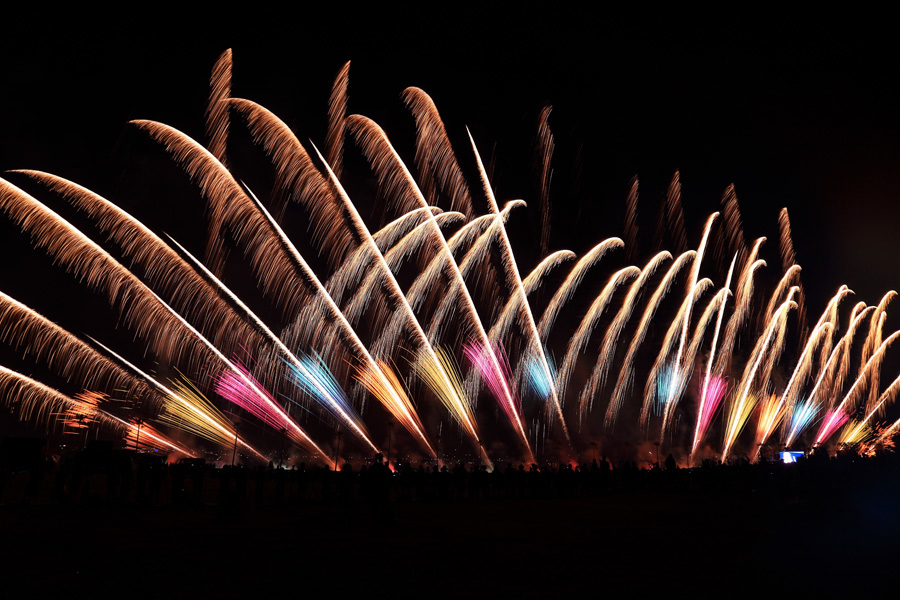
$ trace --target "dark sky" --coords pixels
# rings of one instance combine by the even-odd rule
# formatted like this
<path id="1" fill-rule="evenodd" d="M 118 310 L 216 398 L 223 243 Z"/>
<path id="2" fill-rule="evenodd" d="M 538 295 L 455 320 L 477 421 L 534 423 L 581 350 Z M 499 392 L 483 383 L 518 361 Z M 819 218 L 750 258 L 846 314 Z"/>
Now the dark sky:
<path id="1" fill-rule="evenodd" d="M 697 242 L 699 223 L 715 207 L 726 184 L 735 183 L 750 239 L 766 234 L 774 241 L 777 210 L 787 205 L 793 221 L 798 258 L 807 284 L 824 295 L 845 282 L 870 302 L 898 283 L 893 258 L 900 250 L 897 234 L 900 143 L 894 86 L 894 44 L 883 19 L 851 14 L 780 15 L 656 13 L 608 16 L 566 10 L 478 8 L 464 9 L 342 9 L 290 18 L 275 9 L 203 16 L 144 13 L 93 16 L 80 13 L 11 16 L 0 44 L 3 93 L 0 99 L 0 169 L 37 168 L 60 174 L 113 197 L 125 163 L 120 150 L 131 118 L 153 118 L 200 137 L 208 71 L 222 49 L 234 48 L 234 94 L 256 100 L 281 116 L 304 137 L 322 143 L 328 90 L 335 72 L 351 59 L 351 110 L 373 117 L 400 139 L 411 137 L 412 125 L 398 98 L 405 86 L 417 84 L 432 95 L 458 140 L 463 125 L 469 125 L 486 155 L 493 145 L 509 166 L 497 172 L 497 187 L 511 196 L 527 194 L 527 154 L 519 150 L 532 140 L 537 113 L 544 102 L 554 106 L 551 122 L 560 150 L 555 168 L 562 181 L 580 159 L 582 172 L 576 193 L 562 188 L 553 200 L 556 227 L 565 227 L 565 215 L 586 204 L 620 208 L 630 176 L 639 175 L 645 202 L 654 203 L 674 171 L 680 169 L 692 245 Z M 579 223 L 584 245 L 621 232 L 621 215 L 611 210 L 589 224 Z"/>
<path id="2" fill-rule="evenodd" d="M 538 112 L 545 103 L 555 107 L 550 120 L 558 146 L 553 195 L 553 249 L 568 247 L 580 252 L 604 238 L 622 234 L 622 207 L 631 176 L 641 178 L 641 210 L 651 216 L 675 169 L 681 172 L 690 245 L 698 244 L 701 226 L 730 182 L 737 187 L 748 239 L 769 236 L 764 257 L 777 269 L 777 219 L 779 208 L 788 207 L 811 314 L 817 314 L 840 284 L 845 283 L 870 305 L 900 281 L 899 266 L 900 129 L 897 114 L 895 34 L 884 15 L 836 13 L 799 14 L 642 12 L 628 15 L 603 15 L 594 10 L 491 6 L 424 8 L 338 7 L 297 17 L 281 10 L 251 7 L 245 12 L 195 15 L 153 11 L 107 14 L 25 12 L 5 15 L 0 47 L 0 169 L 33 168 L 64 176 L 101 193 L 151 223 L 162 216 L 127 195 L 129 176 L 142 167 L 132 152 L 134 133 L 127 120 L 145 118 L 161 121 L 201 139 L 208 77 L 217 56 L 229 46 L 234 52 L 234 95 L 253 99 L 283 118 L 301 137 L 322 146 L 328 94 L 334 74 L 350 59 L 350 110 L 375 118 L 410 159 L 414 125 L 398 97 L 405 86 L 419 86 L 433 96 L 461 153 L 467 124 L 484 154 L 498 156 L 495 182 L 502 200 L 533 195 L 529 154 Z M 20 262 L 29 246 L 11 238 L 14 228 L 4 224 L 2 290 L 36 304 L 55 292 L 56 279 L 38 281 Z M 170 219 L 166 227 L 178 236 L 191 236 Z M 889 318 L 887 333 L 900 324 Z"/>

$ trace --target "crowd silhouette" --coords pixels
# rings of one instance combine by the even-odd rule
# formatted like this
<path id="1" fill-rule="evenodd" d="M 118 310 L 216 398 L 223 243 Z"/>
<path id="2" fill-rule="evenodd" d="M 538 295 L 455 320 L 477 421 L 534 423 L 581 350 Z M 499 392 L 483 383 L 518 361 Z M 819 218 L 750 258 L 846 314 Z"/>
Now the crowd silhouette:
<path id="1" fill-rule="evenodd" d="M 802 498 L 872 481 L 897 482 L 900 462 L 892 451 L 866 458 L 850 451 L 829 455 L 823 452 L 810 454 L 792 465 L 765 459 L 755 464 L 739 458 L 726 465 L 709 458 L 695 468 L 679 468 L 672 453 L 663 461 L 642 469 L 633 461 L 609 461 L 605 457 L 580 464 L 564 463 L 503 463 L 490 470 L 478 464 L 423 462 L 400 462 L 388 464 L 380 453 L 356 467 L 345 461 L 337 471 L 300 463 L 291 467 L 227 465 L 218 467 L 201 459 L 182 459 L 169 465 L 162 455 L 122 450 L 100 445 L 65 454 L 55 460 L 39 452 L 25 459 L 8 451 L 0 452 L 0 504 L 91 504 L 264 506 L 312 503 L 364 503 L 377 506 L 395 503 L 466 502 L 524 499 L 586 498 L 625 493 L 641 493 L 745 491 L 775 494 L 784 498 Z"/>

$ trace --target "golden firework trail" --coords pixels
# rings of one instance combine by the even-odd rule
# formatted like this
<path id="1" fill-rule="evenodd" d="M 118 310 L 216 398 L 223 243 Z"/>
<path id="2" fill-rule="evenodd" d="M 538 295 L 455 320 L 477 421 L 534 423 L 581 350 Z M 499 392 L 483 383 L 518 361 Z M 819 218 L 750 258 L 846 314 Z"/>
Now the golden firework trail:
<path id="1" fill-rule="evenodd" d="M 462 387 L 462 382 L 459 376 L 459 370 L 452 355 L 443 349 L 439 347 L 430 352 L 423 349 L 420 356 L 415 363 L 415 367 L 420 375 L 447 409 L 450 414 L 475 442 L 480 451 L 483 462 L 490 468 L 492 464 L 485 450 L 479 435 L 471 406 L 466 400 Z M 432 357 L 437 361 L 432 363 Z"/>
<path id="2" fill-rule="evenodd" d="M 486 215 L 473 221 L 473 223 L 482 219 L 489 225 L 477 238 L 466 253 L 464 259 L 459 263 L 459 267 L 464 277 L 468 277 L 471 271 L 487 257 L 490 244 L 498 232 L 500 218 L 505 222 L 513 208 L 524 205 L 523 201 L 513 201 L 508 203 L 501 212 L 499 218 L 493 215 Z M 517 296 L 511 296 L 504 308 L 502 315 L 488 333 L 488 337 L 494 342 L 500 341 L 521 311 L 526 309 L 521 306 L 521 299 Z M 449 296 L 445 295 L 433 321 L 432 330 L 442 324 L 454 306 Z M 463 242 L 462 237 L 456 238 L 469 228 L 465 226 L 447 242 L 453 250 Z M 476 392 L 481 379 L 475 379 L 473 382 Z M 557 261 L 551 261 L 546 268 L 548 271 Z M 483 270 L 477 270 L 476 279 Z M 477 373 L 477 369 L 470 372 Z M 526 294 L 531 293 L 526 290 Z"/>
<path id="3" fill-rule="evenodd" d="M 576 256 L 574 252 L 567 250 L 559 250 L 549 255 L 536 266 L 523 280 L 523 286 L 526 296 L 533 294 L 543 283 L 545 279 L 554 268 L 569 260 L 573 260 Z M 489 332 L 489 336 L 492 341 L 499 341 L 507 336 L 521 307 L 521 299 L 518 295 L 514 295 L 509 298 Z"/>
<path id="4" fill-rule="evenodd" d="M 782 301 L 786 291 L 791 288 L 794 280 L 799 278 L 799 274 L 801 269 L 799 265 L 793 265 L 786 270 L 772 294 L 764 314 L 763 322 L 768 322 L 773 316 L 775 311 Z"/>
<path id="5" fill-rule="evenodd" d="M 879 399 L 879 404 L 883 403 L 888 404 L 894 402 L 900 389 L 900 375 L 887 387 Z M 893 435 L 900 427 L 900 419 L 899 419 L 891 425 L 885 428 L 878 436 L 876 443 L 884 442 L 888 437 Z M 869 412 L 862 423 L 867 423 L 870 418 L 882 407 L 876 406 Z"/>
<path id="6" fill-rule="evenodd" d="M 873 310 L 873 307 L 863 308 L 859 302 L 850 314 L 851 319 L 848 330 L 831 352 L 826 363 L 822 365 L 814 387 L 809 396 L 809 400 L 818 402 L 819 394 L 828 394 L 827 399 L 822 404 L 825 409 L 832 408 L 836 396 L 842 388 L 843 377 L 835 373 L 841 369 L 840 365 L 847 355 L 855 333 L 859 325 L 869 311 Z M 824 339 L 829 340 L 830 336 Z"/>
<path id="7" fill-rule="evenodd" d="M 420 186 L 432 205 L 438 205 L 440 196 L 449 196 L 452 210 L 462 212 L 468 220 L 474 218 L 474 213 L 469 188 L 448 138 L 444 124 L 432 99 L 421 88 L 409 87 L 402 92 L 401 97 L 415 118 L 417 129 L 417 138 L 415 160 L 420 180 Z"/>
<path id="8" fill-rule="evenodd" d="M 675 358 L 674 364 L 678 370 L 683 370 L 684 366 L 682 360 L 682 356 L 687 340 L 688 331 L 691 319 L 691 313 L 696 295 L 695 291 L 698 286 L 699 273 L 701 265 L 705 252 L 712 225 L 720 213 L 716 212 L 709 216 L 706 222 L 703 235 L 694 260 L 692 266 L 688 287 L 687 286 L 689 300 L 686 306 L 686 310 L 682 320 L 682 332 L 679 344 L 679 348 Z M 678 187 L 679 191 L 678 194 L 680 199 L 680 183 Z M 676 171 L 676 180 L 678 175 Z"/>
<path id="9" fill-rule="evenodd" d="M 336 76 L 329 99 L 328 116 L 328 129 L 326 139 L 326 154 L 328 163 L 332 168 L 337 178 L 341 178 L 343 167 L 343 153 L 345 133 L 350 61 L 347 61 Z"/>
<path id="10" fill-rule="evenodd" d="M 844 447 L 857 445 L 866 442 L 872 437 L 873 433 L 872 429 L 863 421 L 849 420 L 843 427 L 837 441 L 838 445 Z"/>
<path id="11" fill-rule="evenodd" d="M 424 427 L 402 383 L 388 364 L 380 360 L 377 365 L 382 376 L 377 376 L 368 369 L 356 367 L 356 377 L 375 397 L 379 399 L 396 419 L 408 430 L 416 434 L 433 458 L 437 458 L 437 454 L 432 447 L 424 432 Z"/>
<path id="12" fill-rule="evenodd" d="M 830 300 L 817 323 L 817 325 L 827 321 L 833 325 L 832 335 L 826 338 L 820 350 L 819 364 L 824 364 L 832 352 L 833 334 L 837 329 L 838 323 L 838 311 L 840 304 L 845 297 L 855 293 L 845 285 L 842 285 Z"/>
<path id="13" fill-rule="evenodd" d="M 540 211 L 541 219 L 541 241 L 540 245 L 541 255 L 546 255 L 549 247 L 550 225 L 550 204 L 549 200 L 551 179 L 552 178 L 551 161 L 555 146 L 554 139 L 549 124 L 549 116 L 552 110 L 552 106 L 544 106 L 539 114 L 536 154 L 536 162 L 539 166 Z"/>
<path id="14" fill-rule="evenodd" d="M 850 371 L 851 355 L 851 348 L 855 336 L 867 313 L 875 311 L 875 307 L 868 306 L 863 302 L 858 302 L 850 313 L 850 325 L 840 344 L 837 348 L 840 352 L 840 359 L 836 364 L 836 368 L 827 374 L 826 389 L 837 391 L 843 389 L 846 378 Z M 835 398 L 832 394 L 826 408 L 832 408 Z"/>
<path id="15" fill-rule="evenodd" d="M 638 258 L 638 220 L 637 211 L 639 183 L 637 176 L 632 178 L 626 200 L 624 231 L 624 240 L 625 248 L 629 262 L 637 262 Z"/>
<path id="16" fill-rule="evenodd" d="M 742 269 L 736 285 L 737 292 L 734 311 L 728 321 L 723 339 L 722 346 L 713 369 L 717 373 L 725 372 L 732 359 L 732 355 L 738 332 L 746 320 L 749 311 L 753 288 L 753 277 L 757 269 L 766 265 L 765 261 L 757 258 L 760 246 L 766 241 L 764 237 L 756 240 Z"/>
<path id="17" fill-rule="evenodd" d="M 883 327 L 886 316 L 886 310 L 887 306 L 897 295 L 896 291 L 890 290 L 883 296 L 870 320 L 869 327 L 869 332 L 864 346 L 861 361 L 861 368 L 865 364 L 872 353 L 882 343 Z M 880 365 L 873 370 L 872 377 L 870 381 L 870 390 L 869 397 L 866 403 L 866 412 L 871 411 L 876 404 L 883 406 L 879 401 L 878 391 L 880 387 Z"/>
<path id="18" fill-rule="evenodd" d="M 209 141 L 209 150 L 223 165 L 227 164 L 226 156 L 227 142 L 230 126 L 228 101 L 231 92 L 232 74 L 232 50 L 229 48 L 222 53 L 214 65 L 210 79 L 210 93 L 205 117 L 207 137 Z"/>
<path id="19" fill-rule="evenodd" d="M 164 294 L 179 313 L 187 315 L 216 345 L 227 353 L 235 353 L 239 347 L 258 353 L 260 340 L 256 330 L 234 315 L 234 311 L 198 273 L 156 234 L 131 215 L 97 194 L 79 185 L 54 175 L 37 171 L 23 170 L 19 171 L 59 194 L 74 207 L 85 214 L 115 243 L 119 246 L 132 265 L 140 265 L 149 284 Z"/>
<path id="20" fill-rule="evenodd" d="M 342 265 L 358 243 L 351 228 L 344 226 L 347 222 L 342 203 L 337 199 L 328 180 L 314 164 L 309 154 L 286 124 L 265 108 L 249 100 L 231 97 L 228 104 L 244 118 L 252 139 L 262 147 L 275 167 L 277 190 L 284 190 L 288 200 L 303 205 L 309 217 L 313 243 L 324 250 L 330 266 Z M 225 171 L 218 195 L 208 197 L 211 203 L 211 217 L 225 220 L 230 226 L 242 231 L 245 207 L 240 188 L 235 190 L 228 180 L 232 177 Z M 183 165 L 193 171 L 200 182 L 219 170 L 219 165 L 201 164 L 199 155 Z M 265 248 L 254 245 L 251 237 L 245 247 L 255 263 L 265 264 Z M 213 229 L 212 233 L 218 234 L 218 229 Z"/>
<path id="21" fill-rule="evenodd" d="M 779 247 L 781 254 L 783 271 L 787 272 L 791 266 L 796 265 L 796 260 L 792 238 L 790 221 L 787 208 L 785 206 L 779 213 L 778 221 L 780 234 L 779 239 Z M 805 346 L 808 329 L 806 310 L 806 295 L 798 275 L 797 280 L 797 284 L 800 288 L 798 296 L 798 317 L 800 337 L 799 342 L 799 346 Z"/>
<path id="22" fill-rule="evenodd" d="M 754 440 L 753 447 L 755 448 L 751 462 L 757 462 L 761 452 L 762 446 L 765 445 L 769 438 L 784 418 L 787 413 L 785 401 L 785 396 L 772 393 L 766 396 L 759 404 L 759 410 L 756 435 Z"/>

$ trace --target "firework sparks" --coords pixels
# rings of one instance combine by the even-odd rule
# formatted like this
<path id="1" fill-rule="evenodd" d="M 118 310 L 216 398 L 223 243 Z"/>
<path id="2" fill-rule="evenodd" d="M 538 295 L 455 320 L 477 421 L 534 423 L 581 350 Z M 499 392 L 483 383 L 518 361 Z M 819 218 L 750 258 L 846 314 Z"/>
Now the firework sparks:
<path id="1" fill-rule="evenodd" d="M 619 369 L 602 421 L 608 436 L 619 418 L 644 358 L 650 371 L 634 404 L 639 429 L 646 431 L 651 412 L 661 420 L 660 441 L 685 426 L 693 430 L 691 456 L 697 451 L 724 405 L 722 460 L 735 452 L 743 429 L 755 411 L 754 459 L 779 426 L 788 446 L 823 413 L 814 444 L 820 448 L 837 433 L 839 445 L 885 444 L 899 427 L 872 423 L 896 398 L 899 378 L 879 394 L 885 351 L 900 332 L 883 337 L 887 308 L 897 292 L 889 291 L 876 306 L 856 303 L 840 339 L 835 335 L 848 310 L 840 305 L 852 291 L 841 285 L 812 330 L 807 329 L 803 291 L 786 208 L 778 215 L 781 278 L 765 298 L 760 237 L 748 248 L 733 187 L 726 189 L 721 211 L 708 217 L 697 250 L 688 251 L 679 172 L 674 174 L 660 209 L 656 241 L 670 240 L 677 257 L 647 300 L 638 324 L 628 325 L 650 280 L 673 253 L 659 250 L 643 267 L 608 268 L 603 258 L 624 245 L 630 262 L 637 262 L 637 178 L 632 181 L 626 201 L 625 232 L 592 247 L 551 290 L 552 271 L 576 255 L 566 249 L 549 254 L 551 162 L 555 147 L 545 107 L 538 122 L 540 257 L 531 272 L 522 271 L 506 225 L 511 211 L 525 206 L 524 200 L 508 200 L 501 211 L 471 132 L 468 137 L 478 176 L 471 190 L 437 109 L 424 91 L 409 87 L 402 96 L 416 123 L 415 179 L 382 129 L 366 117 L 347 114 L 349 62 L 338 73 L 330 94 L 324 156 L 311 143 L 304 146 L 282 120 L 255 102 L 231 97 L 231 50 L 214 64 L 205 119 L 208 149 L 166 124 L 143 120 L 132 122 L 161 144 L 197 187 L 209 210 L 206 255 L 202 262 L 179 245 L 177 251 L 134 217 L 89 190 L 46 172 L 18 171 L 86 216 L 124 258 L 123 263 L 23 190 L 0 178 L 0 210 L 62 267 L 103 295 L 163 369 L 180 373 L 162 383 L 98 342 L 86 343 L 0 292 L 0 340 L 86 391 L 73 398 L 1 367 L 2 402 L 15 405 L 20 416 L 43 426 L 61 419 L 71 430 L 108 425 L 132 445 L 190 454 L 196 451 L 166 437 L 165 425 L 223 446 L 242 445 L 263 461 L 265 457 L 241 438 L 216 404 L 227 399 L 330 465 L 325 453 L 275 398 L 316 403 L 327 426 L 349 432 L 376 453 L 364 419 L 366 399 L 373 396 L 433 458 L 436 454 L 411 393 L 423 389 L 426 401 L 438 400 L 490 467 L 476 400 L 486 384 L 531 462 L 538 444 L 554 443 L 554 420 L 570 449 L 583 442 L 594 401 L 601 397 L 609 374 Z M 356 142 L 377 178 L 387 226 L 371 231 L 344 186 L 344 144 L 349 134 Z M 242 125 L 270 161 L 275 184 L 258 198 L 231 173 L 228 139 Z M 223 282 L 228 244 L 240 247 L 266 302 L 271 302 L 284 329 L 270 328 Z M 311 235 L 303 242 L 322 256 L 307 262 L 281 226 L 293 204 L 304 212 Z M 595 360 L 579 365 L 606 310 L 626 282 L 629 288 L 604 332 Z M 709 246 L 733 255 L 725 283 L 701 310 L 697 303 L 724 269 L 725 253 L 717 254 L 717 274 L 703 260 Z M 561 317 L 596 280 L 606 282 L 583 315 Z M 696 372 L 699 381 L 696 417 L 684 419 L 679 404 Z M 691 262 L 683 293 L 662 305 L 678 275 Z M 799 339 L 799 356 L 779 365 L 787 339 Z M 404 373 L 397 372 L 397 356 L 405 351 L 414 358 Z M 523 405 L 520 394 L 527 385 L 542 402 Z M 140 422 L 113 414 L 122 408 L 143 413 Z M 788 332 L 788 312 L 798 311 L 796 336 Z M 226 357 L 241 355 L 252 361 L 254 372 Z M 113 390 L 126 399 L 119 408 L 106 402 Z M 865 341 L 859 349 L 852 343 L 867 319 Z M 616 355 L 627 329 L 630 339 L 624 358 Z M 455 360 L 464 354 L 473 366 L 462 373 Z M 709 355 L 700 352 L 715 320 Z M 487 214 L 477 215 L 473 201 L 487 201 Z M 722 217 L 722 239 L 713 236 L 713 222 Z M 558 373 L 551 356 L 566 347 Z M 210 380 L 220 399 L 200 391 Z M 578 397 L 577 408 L 565 405 L 566 392 Z M 752 349 L 746 357 L 739 348 L 749 337 Z M 573 417 L 580 427 L 575 438 L 568 429 Z M 568 322 L 579 322 L 575 332 L 562 331 Z M 775 387 L 791 372 L 782 393 Z M 641 348 L 649 335 L 654 348 Z"/>

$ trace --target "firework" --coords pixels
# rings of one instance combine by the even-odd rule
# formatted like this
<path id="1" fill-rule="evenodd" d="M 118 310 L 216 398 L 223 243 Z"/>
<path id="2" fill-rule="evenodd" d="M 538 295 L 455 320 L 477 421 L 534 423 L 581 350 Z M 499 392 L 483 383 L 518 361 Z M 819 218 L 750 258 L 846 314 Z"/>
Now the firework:
<path id="1" fill-rule="evenodd" d="M 266 457 L 238 434 L 234 418 L 257 421 L 334 467 L 314 437 L 347 431 L 367 454 L 380 451 L 368 431 L 384 408 L 432 458 L 438 456 L 430 440 L 447 415 L 489 468 L 490 418 L 476 401 L 486 386 L 530 463 L 538 443 L 565 443 L 571 451 L 600 429 L 609 437 L 620 420 L 645 436 L 658 421 L 660 442 L 688 427 L 691 456 L 720 424 L 722 460 L 751 441 L 741 435 L 754 412 L 753 457 L 780 427 L 782 442 L 792 445 L 823 414 L 814 443 L 821 448 L 839 431 L 838 444 L 882 443 L 900 427 L 873 424 L 895 400 L 898 380 L 881 390 L 881 372 L 887 350 L 900 332 L 883 337 L 887 309 L 896 292 L 887 292 L 876 306 L 853 305 L 840 338 L 835 335 L 847 311 L 840 303 L 853 292 L 843 285 L 829 301 L 814 328 L 807 330 L 804 292 L 786 208 L 778 216 L 781 276 L 766 274 L 762 236 L 747 246 L 734 188 L 726 189 L 720 212 L 708 215 L 696 250 L 689 250 L 679 173 L 675 172 L 658 213 L 655 254 L 643 266 L 609 266 L 619 248 L 638 265 L 637 178 L 627 193 L 624 235 L 604 240 L 579 257 L 567 249 L 550 252 L 552 160 L 556 147 L 546 106 L 539 116 L 536 155 L 540 233 L 535 237 L 536 265 L 525 269 L 507 228 L 510 215 L 527 207 L 522 199 L 499 202 L 471 133 L 467 153 L 476 180 L 469 182 L 433 101 L 421 89 L 409 88 L 401 95 L 416 125 L 415 169 L 408 168 L 386 133 L 372 119 L 348 114 L 349 62 L 337 74 L 329 99 L 324 152 L 301 140 L 280 118 L 251 100 L 232 98 L 231 51 L 224 52 L 214 66 L 205 118 L 207 147 L 168 125 L 143 119 L 132 123 L 160 144 L 196 186 L 209 214 L 204 256 L 198 259 L 174 239 L 164 240 L 124 210 L 80 185 L 41 171 L 16 172 L 84 215 L 117 251 L 121 261 L 25 191 L 0 178 L 0 210 L 57 263 L 104 296 L 164 375 L 151 375 L 98 342 L 87 343 L 0 291 L 0 340 L 86 392 L 72 398 L 2 366 L 2 401 L 40 427 L 59 422 L 70 429 L 107 426 L 130 445 L 197 455 L 190 443 L 171 441 L 167 428 L 225 447 L 241 445 L 259 461 Z M 271 165 L 273 184 L 257 196 L 235 177 L 228 141 L 243 127 Z M 372 229 L 351 194 L 344 156 L 350 143 L 359 148 L 377 182 L 382 227 Z M 225 283 L 231 245 L 240 249 L 264 298 L 277 315 L 268 323 Z M 298 247 L 288 234 L 295 209 L 301 211 L 310 234 Z M 687 389 L 697 389 L 697 407 L 682 407 Z M 854 348 L 854 338 L 866 324 L 865 342 Z M 800 340 L 796 356 L 784 348 L 793 339 Z M 310 433 L 299 421 L 319 417 Z M 704 260 L 708 247 L 716 249 L 716 261 Z M 673 284 L 690 262 L 683 286 Z M 226 417 L 224 400 L 238 412 Z M 664 275 L 656 274 L 665 261 L 672 261 Z M 562 357 L 558 372 L 554 365 L 554 351 Z M 556 268 L 574 261 L 566 275 Z M 108 401 L 114 390 L 122 406 Z M 721 220 L 721 239 L 712 227 Z"/>

